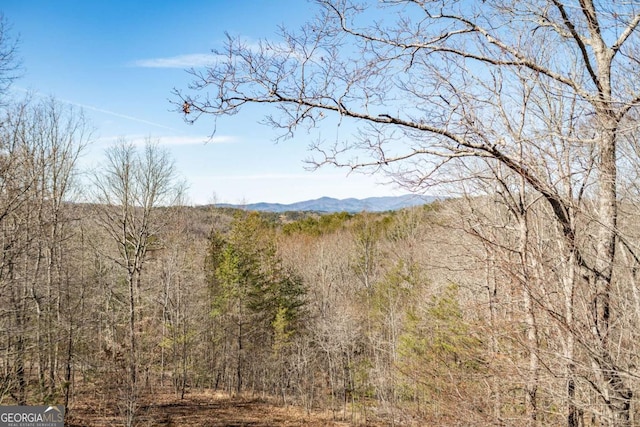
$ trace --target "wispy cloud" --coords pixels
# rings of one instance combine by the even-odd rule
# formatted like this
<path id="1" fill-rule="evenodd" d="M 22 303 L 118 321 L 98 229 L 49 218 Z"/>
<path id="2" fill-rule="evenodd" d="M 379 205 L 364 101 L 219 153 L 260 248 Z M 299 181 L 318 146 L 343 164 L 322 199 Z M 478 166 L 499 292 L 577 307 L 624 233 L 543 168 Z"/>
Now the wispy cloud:
<path id="1" fill-rule="evenodd" d="M 178 68 L 185 69 L 183 68 L 201 67 L 211 65 L 215 60 L 217 56 L 211 53 L 201 53 L 199 54 L 187 54 L 170 57 L 158 58 L 142 59 L 134 61 L 131 65 L 135 67 L 150 68 Z"/>
<path id="2" fill-rule="evenodd" d="M 217 175 L 203 176 L 199 178 L 211 180 L 230 180 L 234 181 L 275 180 L 319 180 L 323 181 L 332 180 L 340 180 L 345 178 L 344 175 L 332 174 L 334 175 L 307 173 L 309 174 L 268 174 L 232 175 Z"/>
<path id="3" fill-rule="evenodd" d="M 157 141 L 160 145 L 167 146 L 205 145 L 206 144 L 224 144 L 235 143 L 239 140 L 236 137 L 227 135 L 213 136 L 160 136 L 138 135 L 127 135 L 123 136 L 113 136 L 103 137 L 98 139 L 98 143 L 108 144 L 113 143 L 119 140 L 123 139 L 135 145 L 144 145 L 149 140 L 155 142 Z"/>
<path id="4" fill-rule="evenodd" d="M 141 59 L 131 62 L 129 66 L 144 68 L 175 68 L 184 69 L 211 66 L 219 59 L 226 60 L 226 56 L 211 52 L 209 53 L 201 53 L 187 54 L 165 57 Z M 272 42 L 268 40 L 256 40 L 249 38 L 242 38 L 242 43 L 243 47 L 254 53 L 263 52 L 267 51 L 271 54 L 278 55 L 297 56 L 285 43 L 279 42 Z"/>
<path id="5" fill-rule="evenodd" d="M 233 136 L 226 135 L 207 136 L 206 137 L 200 136 L 182 136 L 160 137 L 159 139 L 162 144 L 169 145 L 183 145 L 206 144 L 227 144 L 234 143 L 238 142 L 238 138 Z"/>

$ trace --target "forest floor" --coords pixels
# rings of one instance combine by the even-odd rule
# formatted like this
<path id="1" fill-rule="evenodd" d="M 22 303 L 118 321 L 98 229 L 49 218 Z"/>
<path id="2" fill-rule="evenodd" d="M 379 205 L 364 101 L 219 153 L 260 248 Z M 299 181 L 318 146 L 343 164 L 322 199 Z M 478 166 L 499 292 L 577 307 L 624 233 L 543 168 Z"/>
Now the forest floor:
<path id="1" fill-rule="evenodd" d="M 330 412 L 314 412 L 308 413 L 302 408 L 295 406 L 283 406 L 265 399 L 246 396 L 230 396 L 219 392 L 195 391 L 186 394 L 184 400 L 170 392 L 155 393 L 142 400 L 138 410 L 137 425 L 142 426 L 179 427 L 183 426 L 214 427 L 266 427 L 275 426 L 344 427 L 356 425 L 353 423 L 334 420 Z M 66 426 L 71 427 L 102 427 L 122 425 L 123 418 L 117 415 L 117 409 L 89 397 L 78 399 L 71 409 Z M 361 422 L 357 424 L 371 426 L 380 425 Z"/>

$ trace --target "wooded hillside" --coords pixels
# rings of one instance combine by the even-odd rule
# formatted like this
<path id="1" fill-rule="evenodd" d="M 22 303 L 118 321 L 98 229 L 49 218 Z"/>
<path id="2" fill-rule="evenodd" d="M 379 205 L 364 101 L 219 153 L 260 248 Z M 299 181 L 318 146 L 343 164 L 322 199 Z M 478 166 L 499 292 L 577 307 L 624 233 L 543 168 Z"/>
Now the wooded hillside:
<path id="1" fill-rule="evenodd" d="M 64 403 L 74 424 L 84 425 L 87 403 L 106 420 L 128 426 L 154 423 L 154 399 L 165 401 L 167 387 L 189 409 L 206 395 L 223 401 L 218 410 L 258 399 L 330 415 L 332 422 L 402 425 L 591 426 L 628 427 L 639 424 L 640 232 L 636 219 L 639 205 L 640 9 L 635 2 L 555 0 L 474 2 L 399 0 L 363 3 L 349 0 L 317 0 L 315 16 L 298 29 L 280 27 L 278 40 L 249 41 L 230 34 L 211 62 L 189 71 L 193 82 L 173 92 L 175 106 L 187 124 L 208 118 L 223 121 L 252 106 L 264 112 L 263 121 L 287 139 L 303 131 L 314 155 L 307 163 L 312 167 L 334 166 L 379 175 L 417 194 L 436 189 L 447 200 L 396 212 L 316 215 L 302 212 L 266 214 L 227 208 L 184 206 L 185 186 L 167 149 L 149 140 L 143 145 L 123 139 L 109 146 L 94 171 L 81 170 L 77 161 L 93 137 L 82 113 L 38 97 L 18 101 L 4 99 L 17 74 L 16 45 L 0 19 L 0 289 L 0 404 Z"/>
<path id="2" fill-rule="evenodd" d="M 579 336 L 589 329 L 567 329 L 561 313 L 566 299 L 564 284 L 555 278 L 558 259 L 554 253 L 554 230 L 545 225 L 544 211 L 537 211 L 530 228 L 526 264 L 520 246 L 516 220 L 498 199 L 481 198 L 452 200 L 401 211 L 376 214 L 264 214 L 211 207 L 155 207 L 164 224 L 150 236 L 134 291 L 134 334 L 131 340 L 128 270 L 120 261 L 118 245 L 95 212 L 106 206 L 61 203 L 53 212 L 45 199 L 29 199 L 11 218 L 23 220 L 21 228 L 4 227 L 3 239 L 16 249 L 4 251 L 2 300 L 2 403 L 65 402 L 71 416 L 88 394 L 99 403 L 102 413 L 132 424 L 143 415 L 141 403 L 169 385 L 180 398 L 204 390 L 273 397 L 283 404 L 330 410 L 335 419 L 363 423 L 367 420 L 407 425 L 527 425 L 526 401 L 535 398 L 541 426 L 561 424 L 566 412 L 565 346 L 568 339 L 577 340 L 574 359 L 580 382 L 589 382 L 590 368 Z M 616 305 L 630 304 L 618 338 L 621 360 L 636 358 L 637 302 L 633 289 L 616 289 Z M 597 425 L 601 395 L 582 384 L 574 402 L 585 425 Z M 579 286 L 572 294 L 577 310 L 589 309 Z M 484 217 L 502 218 L 501 230 L 485 225 Z M 58 234 L 50 238 L 50 217 L 54 212 Z"/>

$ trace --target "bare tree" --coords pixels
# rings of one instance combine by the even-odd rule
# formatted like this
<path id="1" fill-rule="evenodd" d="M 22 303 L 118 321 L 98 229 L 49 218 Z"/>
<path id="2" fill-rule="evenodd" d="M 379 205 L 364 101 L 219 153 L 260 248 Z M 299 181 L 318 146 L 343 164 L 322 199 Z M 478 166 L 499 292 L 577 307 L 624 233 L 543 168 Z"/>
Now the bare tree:
<path id="1" fill-rule="evenodd" d="M 40 361 L 39 365 L 41 381 L 49 397 L 56 393 L 58 364 L 63 362 L 65 383 L 70 383 L 75 323 L 73 306 L 77 304 L 77 293 L 71 291 L 71 282 L 77 278 L 69 273 L 74 262 L 67 244 L 74 232 L 72 225 L 74 218 L 65 204 L 74 200 L 78 190 L 77 176 L 78 172 L 77 160 L 90 141 L 91 129 L 82 113 L 62 106 L 52 99 L 34 106 L 25 137 L 33 145 L 34 165 L 37 172 L 37 183 L 33 192 L 35 199 L 31 207 L 36 214 L 37 226 L 34 231 L 37 237 L 37 256 L 34 263 L 36 272 L 41 268 L 43 277 L 37 279 L 43 284 L 32 288 L 31 293 L 37 309 L 38 345 L 40 352 Z M 68 401 L 68 385 L 65 396 Z M 66 345 L 65 356 L 61 355 Z"/>
<path id="2" fill-rule="evenodd" d="M 4 16 L 0 12 L 0 106 L 5 106 L 9 103 L 5 97 L 13 81 L 19 77 L 21 73 L 21 63 L 18 57 L 18 40 L 11 35 L 11 29 L 10 25 Z"/>
<path id="3" fill-rule="evenodd" d="M 72 356 L 74 319 L 67 315 L 71 300 L 68 270 L 74 257 L 66 246 L 73 233 L 66 203 L 73 198 L 78 157 L 90 139 L 90 129 L 82 114 L 62 106 L 54 100 L 36 102 L 26 100 L 7 109 L 1 133 L 0 177 L 0 226 L 3 245 L 3 255 L 0 264 L 0 286 L 3 291 L 3 308 L 0 319 L 9 338 L 5 343 L 11 362 L 13 372 L 4 377 L 14 383 L 9 389 L 17 402 L 24 403 L 28 397 L 27 387 L 32 379 L 25 369 L 26 364 L 33 366 L 38 372 L 38 390 L 47 399 L 53 399 L 60 391 L 60 367 L 66 365 L 65 370 L 69 372 Z M 64 377 L 67 383 L 70 377 L 65 373 Z"/>
<path id="4" fill-rule="evenodd" d="M 633 389 L 630 384 L 633 368 L 624 352 L 619 352 L 614 342 L 622 333 L 614 320 L 625 314 L 616 311 L 615 290 L 620 285 L 615 270 L 620 235 L 618 224 L 619 145 L 621 136 L 636 126 L 631 116 L 640 101 L 640 84 L 637 78 L 638 64 L 640 8 L 635 2 L 618 3 L 562 0 L 475 2 L 426 1 L 381 1 L 377 8 L 346 0 L 319 0 L 319 16 L 295 33 L 282 28 L 280 42 L 264 41 L 257 47 L 230 36 L 215 65 L 202 71 L 192 70 L 194 81 L 188 93 L 176 92 L 178 106 L 188 105 L 184 115 L 190 122 L 210 113 L 216 117 L 235 114 L 246 104 L 268 104 L 276 107 L 276 113 L 266 116 L 265 122 L 289 136 L 300 127 L 313 128 L 331 115 L 339 121 L 351 119 L 358 125 L 359 133 L 331 141 L 318 140 L 312 147 L 318 153 L 314 165 L 331 164 L 365 171 L 386 173 L 400 183 L 416 190 L 451 180 L 461 170 L 471 171 L 464 179 L 478 178 L 476 166 L 480 160 L 502 167 L 519 177 L 528 193 L 546 203 L 579 277 L 586 285 L 590 307 L 575 324 L 583 327 L 575 336 L 593 369 L 588 383 L 603 404 L 603 422 L 622 426 L 631 425 Z M 561 147 L 571 144 L 579 148 L 564 152 L 577 157 L 561 157 Z M 578 226 L 576 218 L 586 219 L 588 226 Z M 576 419 L 568 414 L 568 425 L 576 425 Z M 628 245 L 624 248 L 635 256 L 637 250 Z"/>
<path id="5" fill-rule="evenodd" d="M 147 141 L 143 151 L 139 152 L 133 144 L 123 140 L 106 151 L 106 162 L 103 168 L 97 172 L 94 178 L 95 192 L 95 200 L 98 209 L 96 219 L 99 225 L 105 230 L 117 247 L 117 255 L 111 259 L 125 272 L 128 295 L 128 383 L 125 392 L 125 413 L 127 425 L 133 425 L 136 411 L 138 388 L 138 356 L 137 352 L 138 340 L 137 328 L 141 278 L 148 251 L 160 244 L 159 233 L 168 222 L 168 216 L 160 211 L 160 207 L 168 207 L 179 203 L 183 192 L 174 164 L 167 151 L 160 149 L 157 144 Z"/>

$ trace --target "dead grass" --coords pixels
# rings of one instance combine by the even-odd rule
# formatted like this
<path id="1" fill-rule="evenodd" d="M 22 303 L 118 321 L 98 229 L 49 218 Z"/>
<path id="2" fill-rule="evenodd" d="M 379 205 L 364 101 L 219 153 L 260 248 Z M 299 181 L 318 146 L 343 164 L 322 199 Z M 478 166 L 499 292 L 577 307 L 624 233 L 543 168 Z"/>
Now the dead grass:
<path id="1" fill-rule="evenodd" d="M 292 406 L 284 407 L 263 399 L 248 396 L 232 397 L 225 394 L 206 391 L 195 391 L 186 395 L 184 400 L 169 392 L 155 393 L 142 399 L 137 418 L 139 426 L 164 426 L 233 427 L 307 426 L 312 427 L 346 427 L 354 424 L 334 420 L 330 413 L 313 412 L 308 414 L 301 408 Z M 122 420 L 117 415 L 117 408 L 113 405 L 101 404 L 94 398 L 79 398 L 70 410 L 70 416 L 66 426 L 71 427 L 104 427 L 122 425 Z"/>

